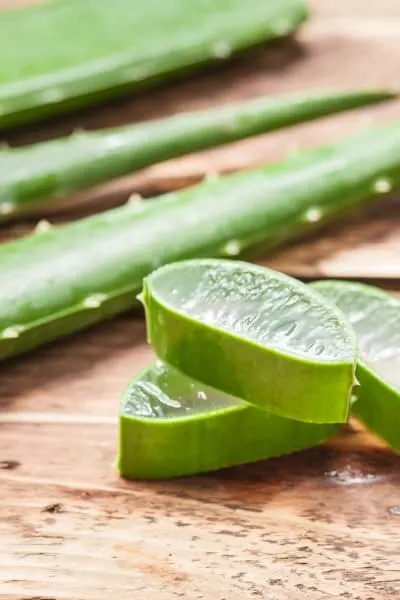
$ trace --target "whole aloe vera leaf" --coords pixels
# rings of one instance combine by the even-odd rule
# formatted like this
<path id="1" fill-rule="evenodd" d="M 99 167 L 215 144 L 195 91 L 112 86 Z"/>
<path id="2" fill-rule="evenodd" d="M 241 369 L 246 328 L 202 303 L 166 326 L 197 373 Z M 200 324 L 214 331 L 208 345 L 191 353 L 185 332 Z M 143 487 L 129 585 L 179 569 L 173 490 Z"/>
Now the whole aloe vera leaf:
<path id="1" fill-rule="evenodd" d="M 205 182 L 198 186 L 164 196 L 155 201 L 128 205 L 93 216 L 62 227 L 38 232 L 32 236 L 0 246 L 0 358 L 20 353 L 100 321 L 133 307 L 144 277 L 160 265 L 184 259 L 202 257 L 232 257 L 279 245 L 385 193 L 400 185 L 400 123 L 367 132 L 335 145 L 310 151 L 277 164 Z"/>
<path id="2" fill-rule="evenodd" d="M 77 133 L 67 138 L 0 152 L 0 222 L 16 216 L 38 205 L 57 200 L 70 193 L 126 174 L 154 163 L 190 152 L 225 143 L 295 123 L 391 98 L 391 92 L 355 91 L 308 95 L 292 95 L 274 98 L 262 98 L 249 102 L 217 109 L 179 115 L 151 122 L 90 133 Z"/>
<path id="3" fill-rule="evenodd" d="M 155 479 L 175 477 L 214 470 L 290 453 L 319 444 L 335 433 L 340 425 L 334 424 L 313 424 L 290 420 L 256 408 L 238 399 L 201 384 L 159 361 L 139 374 L 128 386 L 121 401 L 119 421 L 119 444 L 118 471 L 124 477 L 138 479 Z"/>
<path id="4" fill-rule="evenodd" d="M 141 2 L 126 0 L 56 0 L 18 10 L 9 10 L 0 14 L 0 55 L 8 59 L 3 60 L 0 69 L 0 128 L 36 119 L 120 95 L 125 91 L 151 85 L 209 62 L 221 60 L 255 45 L 290 34 L 308 16 L 304 0 L 192 0 L 148 0 Z"/>
<path id="5" fill-rule="evenodd" d="M 359 345 L 359 360 L 357 370 L 357 377 L 360 384 L 353 390 L 358 400 L 353 404 L 352 412 L 363 421 L 365 425 L 388 443 L 395 451 L 400 452 L 400 301 L 390 294 L 373 286 L 343 281 L 326 280 L 313 283 L 312 287 L 341 309 L 355 329 Z"/>

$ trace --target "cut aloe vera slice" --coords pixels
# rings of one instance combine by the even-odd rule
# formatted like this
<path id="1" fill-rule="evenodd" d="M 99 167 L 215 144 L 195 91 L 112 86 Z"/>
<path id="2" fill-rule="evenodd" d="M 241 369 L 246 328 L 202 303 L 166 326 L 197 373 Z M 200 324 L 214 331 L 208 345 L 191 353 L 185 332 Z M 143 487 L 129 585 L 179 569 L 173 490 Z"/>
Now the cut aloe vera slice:
<path id="1" fill-rule="evenodd" d="M 400 301 L 388 293 L 369 285 L 336 281 L 322 281 L 311 284 L 315 289 L 336 304 L 344 313 L 352 324 L 358 337 L 359 351 L 359 361 L 357 375 L 360 385 L 354 389 L 358 400 L 351 410 L 373 431 L 400 453 Z"/>
<path id="2" fill-rule="evenodd" d="M 167 478 L 209 471 L 289 453 L 318 444 L 330 437 L 339 427 L 334 424 L 311 424 L 286 419 L 252 406 L 243 401 L 203 385 L 188 377 L 171 367 L 159 361 L 143 372 L 130 383 L 121 401 L 119 425 L 120 430 L 118 468 L 121 475 L 128 478 L 155 479 Z"/>
<path id="3" fill-rule="evenodd" d="M 148 337 L 158 357 L 187 375 L 203 383 L 287 418 L 318 423 L 343 422 L 347 419 L 351 388 L 353 384 L 356 355 L 356 342 L 353 330 L 341 312 L 308 287 L 292 278 L 263 267 L 239 261 L 200 259 L 170 264 L 155 271 L 144 280 L 143 299 L 146 311 Z"/>

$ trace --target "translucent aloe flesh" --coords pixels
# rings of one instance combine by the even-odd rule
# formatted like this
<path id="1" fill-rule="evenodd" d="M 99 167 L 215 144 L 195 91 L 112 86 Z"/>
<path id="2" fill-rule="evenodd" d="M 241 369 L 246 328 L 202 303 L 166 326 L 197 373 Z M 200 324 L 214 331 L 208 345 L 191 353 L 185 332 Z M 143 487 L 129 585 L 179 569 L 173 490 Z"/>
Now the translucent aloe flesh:
<path id="1" fill-rule="evenodd" d="M 71 193 L 132 172 L 154 163 L 190 152 L 207 148 L 295 123 L 390 98 L 391 94 L 387 92 L 362 91 L 307 95 L 290 95 L 271 99 L 261 98 L 254 101 L 207 111 L 179 115 L 155 121 L 90 133 L 80 132 L 65 138 L 20 148 L 0 150 L 0 221 L 5 221 L 40 205 L 46 207 L 48 202 L 54 202 Z"/>
<path id="2" fill-rule="evenodd" d="M 136 294 L 141 290 L 143 278 L 160 265 L 188 258 L 217 257 L 232 257 L 279 245 L 394 189 L 400 184 L 400 125 L 393 125 L 366 133 L 335 145 L 310 151 L 277 164 L 209 181 L 184 191 L 167 195 L 154 201 L 124 206 L 62 227 L 39 232 L 26 238 L 0 246 L 0 358 L 20 353 L 83 328 L 136 306 Z"/>
<path id="3" fill-rule="evenodd" d="M 354 404 L 352 410 L 367 426 L 390 444 L 396 451 L 400 453 L 400 301 L 388 293 L 372 286 L 338 281 L 328 281 L 312 284 L 315 289 L 337 305 L 344 313 L 352 324 L 357 334 L 359 345 L 359 365 L 356 373 L 360 384 L 354 391 L 358 399 Z"/>
<path id="4" fill-rule="evenodd" d="M 147 336 L 159 358 L 194 379 L 286 418 L 317 423 L 334 423 L 347 421 L 351 390 L 353 385 L 356 356 L 356 343 L 352 328 L 340 312 L 305 285 L 292 278 L 263 267 L 239 261 L 213 259 L 197 260 L 169 264 L 156 270 L 144 280 L 143 301 L 146 310 Z"/>
<path id="5" fill-rule="evenodd" d="M 120 408 L 119 429 L 119 447 L 118 468 L 121 475 L 128 478 L 156 479 L 173 477 L 209 471 L 289 453 L 318 444 L 330 437 L 339 427 L 333 424 L 311 424 L 292 421 L 253 407 L 238 399 L 201 384 L 160 361 L 147 369 L 131 382 L 123 396 Z"/>
<path id="6" fill-rule="evenodd" d="M 127 90 L 148 86 L 206 63 L 224 59 L 247 48 L 290 33 L 307 17 L 304 0 L 188 0 L 147 0 L 141 3 L 129 0 L 55 0 L 20 9 L 0 12 L 0 55 L 8 58 L 2 61 L 0 69 L 0 127 L 8 126 L 97 102 L 102 99 L 119 95 Z"/>

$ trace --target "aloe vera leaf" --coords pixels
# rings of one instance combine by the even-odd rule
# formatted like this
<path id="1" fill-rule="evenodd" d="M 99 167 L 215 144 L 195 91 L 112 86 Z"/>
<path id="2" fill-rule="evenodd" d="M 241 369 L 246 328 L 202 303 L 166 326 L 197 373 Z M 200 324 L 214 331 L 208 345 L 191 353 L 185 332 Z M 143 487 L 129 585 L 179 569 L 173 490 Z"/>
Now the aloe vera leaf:
<path id="1" fill-rule="evenodd" d="M 341 312 L 332 304 L 309 287 L 293 278 L 270 269 L 246 262 L 223 259 L 195 259 L 168 264 L 156 270 L 144 279 L 142 296 L 146 314 L 147 336 L 158 358 L 200 382 L 286 418 L 315 423 L 335 423 L 347 421 L 351 392 L 353 386 L 356 360 L 356 338 L 353 330 Z"/>
<path id="2" fill-rule="evenodd" d="M 124 477 L 138 479 L 155 479 L 175 477 L 214 470 L 290 453 L 319 444 L 327 439 L 338 430 L 338 424 L 312 424 L 286 419 L 252 406 L 239 399 L 227 395 L 187 377 L 172 367 L 159 361 L 139 374 L 129 385 L 123 395 L 120 407 L 118 471 Z"/>
<path id="3" fill-rule="evenodd" d="M 276 246 L 324 223 L 400 185 L 400 125 L 396 124 L 364 133 L 344 142 L 310 151 L 277 164 L 220 178 L 152 201 L 124 206 L 48 231 L 38 231 L 35 235 L 0 246 L 0 358 L 20 353 L 134 307 L 144 277 L 160 265 L 188 258 L 237 256 L 255 249 Z"/>
<path id="4" fill-rule="evenodd" d="M 357 400 L 352 407 L 352 412 L 370 429 L 383 439 L 395 450 L 400 453 L 400 301 L 389 293 L 369 285 L 342 281 L 326 280 L 312 284 L 313 288 L 333 302 L 342 310 L 354 327 L 359 340 L 359 357 L 357 376 L 360 385 L 353 389 Z"/>
<path id="5" fill-rule="evenodd" d="M 55 0 L 18 10 L 11 10 L 0 13 L 0 55 L 6 57 L 0 68 L 0 127 L 10 126 L 97 102 L 103 99 L 117 96 L 126 91 L 148 86 L 204 64 L 227 58 L 231 55 L 263 42 L 290 34 L 307 16 L 304 0 L 193 0 L 148 0 L 144 2 L 133 2 L 129 0 Z"/>
<path id="6" fill-rule="evenodd" d="M 291 95 L 270 99 L 262 98 L 249 102 L 213 110 L 179 115 L 151 122 L 111 129 L 93 133 L 79 132 L 67 138 L 0 152 L 0 222 L 25 212 L 31 208 L 60 198 L 72 192 L 124 175 L 153 163 L 194 151 L 225 143 L 302 121 L 380 101 L 393 97 L 389 92 L 362 91 L 307 95 Z"/>

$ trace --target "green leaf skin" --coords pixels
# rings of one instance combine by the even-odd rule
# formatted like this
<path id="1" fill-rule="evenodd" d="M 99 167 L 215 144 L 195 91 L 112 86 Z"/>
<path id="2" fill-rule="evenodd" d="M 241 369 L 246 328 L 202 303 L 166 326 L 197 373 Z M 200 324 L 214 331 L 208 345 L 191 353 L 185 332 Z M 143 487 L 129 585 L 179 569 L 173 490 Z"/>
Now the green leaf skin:
<path id="1" fill-rule="evenodd" d="M 0 69 L 0 129 L 98 102 L 134 90 L 149 86 L 212 62 L 223 60 L 250 47 L 290 34 L 307 16 L 304 0 L 172 0 L 137 2 L 129 0 L 56 0 L 17 10 L 3 11 L 0 15 L 0 55 L 7 58 L 2 61 Z"/>
<path id="2" fill-rule="evenodd" d="M 0 151 L 0 222 L 6 221 L 39 206 L 45 207 L 71 193 L 127 174 L 155 163 L 191 152 L 215 146 L 310 119 L 380 101 L 394 97 L 388 92 L 362 91 L 307 95 L 291 95 L 273 98 L 262 98 L 249 102 L 201 112 L 182 114 L 155 121 L 90 133 L 78 132 L 69 137 L 24 147 Z"/>
<path id="3" fill-rule="evenodd" d="M 369 132 L 333 146 L 310 151 L 277 164 L 225 177 L 151 201 L 122 207 L 48 231 L 38 231 L 35 235 L 0 246 L 0 358 L 18 354 L 134 307 L 144 277 L 161 265 L 188 258 L 223 257 L 253 254 L 297 237 L 363 204 L 400 184 L 400 128 L 398 124 Z"/>
<path id="4" fill-rule="evenodd" d="M 396 452 L 400 453 L 400 302 L 388 293 L 369 285 L 338 281 L 327 280 L 311 284 L 313 288 L 337 305 L 344 313 L 352 324 L 358 337 L 360 354 L 357 370 L 357 378 L 360 385 L 353 390 L 358 400 L 352 405 L 352 412 L 370 429 L 390 445 Z"/>
<path id="5" fill-rule="evenodd" d="M 267 268 L 239 261 L 215 259 L 196 259 L 167 265 L 158 269 L 144 279 L 143 298 L 146 313 L 147 337 L 159 359 L 200 382 L 286 418 L 315 423 L 331 423 L 346 422 L 354 377 L 356 358 L 356 340 L 353 330 L 340 311 L 301 282 Z"/>
<path id="6" fill-rule="evenodd" d="M 319 444 L 335 433 L 339 426 L 335 424 L 311 424 L 292 421 L 253 407 L 242 401 L 202 385 L 159 361 L 144 371 L 130 383 L 123 396 L 120 408 L 118 469 L 121 476 L 133 479 L 163 479 L 205 472 L 290 453 Z"/>

